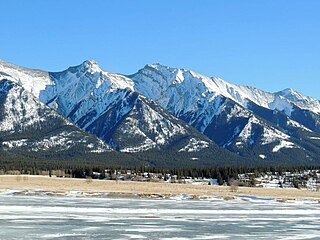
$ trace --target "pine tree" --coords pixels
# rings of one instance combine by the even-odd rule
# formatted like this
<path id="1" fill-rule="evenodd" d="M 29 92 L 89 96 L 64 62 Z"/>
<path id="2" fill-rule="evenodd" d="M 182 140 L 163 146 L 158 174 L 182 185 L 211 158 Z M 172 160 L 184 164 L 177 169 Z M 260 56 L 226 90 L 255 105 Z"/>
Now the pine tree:
<path id="1" fill-rule="evenodd" d="M 217 181 L 219 185 L 223 185 L 224 182 L 221 175 L 219 171 L 217 173 Z"/>

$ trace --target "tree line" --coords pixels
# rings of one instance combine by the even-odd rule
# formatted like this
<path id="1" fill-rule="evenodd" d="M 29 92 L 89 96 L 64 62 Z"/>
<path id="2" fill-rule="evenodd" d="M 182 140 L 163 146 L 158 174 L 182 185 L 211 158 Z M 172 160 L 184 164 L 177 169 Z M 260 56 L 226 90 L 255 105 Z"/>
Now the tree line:
<path id="1" fill-rule="evenodd" d="M 133 173 L 157 173 L 163 176 L 168 174 L 177 176 L 177 179 L 181 179 L 186 177 L 199 178 L 206 178 L 217 179 L 218 184 L 228 183 L 233 179 L 237 179 L 239 174 L 251 173 L 253 177 L 257 177 L 262 173 L 270 172 L 274 173 L 277 172 L 281 174 L 284 172 L 301 172 L 307 170 L 315 170 L 319 169 L 319 166 L 299 166 L 295 167 L 291 166 L 248 167 L 242 166 L 227 166 L 217 167 L 195 168 L 162 168 L 143 166 L 128 167 L 122 166 L 101 164 L 93 166 L 92 164 L 72 163 L 57 161 L 51 162 L 35 162 L 26 164 L 24 161 L 12 163 L 0 161 L 0 174 L 18 174 L 41 175 L 47 175 L 51 176 L 54 175 L 66 177 L 77 178 L 95 177 L 94 172 L 99 173 L 99 178 L 104 179 L 105 177 L 105 170 L 108 169 L 110 173 L 119 172 L 125 174 L 128 169 Z"/>

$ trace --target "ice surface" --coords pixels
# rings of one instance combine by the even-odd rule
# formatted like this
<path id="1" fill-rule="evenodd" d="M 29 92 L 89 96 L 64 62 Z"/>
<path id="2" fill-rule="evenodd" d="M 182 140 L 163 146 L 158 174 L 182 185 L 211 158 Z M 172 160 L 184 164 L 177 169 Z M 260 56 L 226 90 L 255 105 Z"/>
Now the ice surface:
<path id="1" fill-rule="evenodd" d="M 12 240 L 17 238 L 48 239 L 68 238 L 75 239 L 90 239 L 94 238 L 105 239 L 199 239 L 286 239 L 316 239 L 320 234 L 320 211 L 316 202 L 305 201 L 288 203 L 280 203 L 268 198 L 260 198 L 252 196 L 238 196 L 235 200 L 225 201 L 215 198 L 208 200 L 195 201 L 189 200 L 161 200 L 96 198 L 92 197 L 88 198 L 77 196 L 62 197 L 7 195 L 0 194 L 0 239 Z"/>

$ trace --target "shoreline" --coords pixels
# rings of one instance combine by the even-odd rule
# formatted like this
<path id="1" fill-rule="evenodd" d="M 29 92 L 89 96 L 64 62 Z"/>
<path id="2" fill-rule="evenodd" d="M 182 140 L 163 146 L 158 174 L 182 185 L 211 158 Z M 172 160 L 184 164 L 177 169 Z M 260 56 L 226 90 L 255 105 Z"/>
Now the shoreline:
<path id="1" fill-rule="evenodd" d="M 230 187 L 226 186 L 204 185 L 200 185 L 169 183 L 140 182 L 126 181 L 100 180 L 93 180 L 69 178 L 51 178 L 47 176 L 23 175 L 0 175 L 0 192 L 12 191 L 16 194 L 25 195 L 30 195 L 38 193 L 47 195 L 58 196 L 62 196 L 67 194 L 75 196 L 108 197 L 140 198 L 163 199 L 179 199 L 179 196 L 189 200 L 206 199 L 217 197 L 226 200 L 231 200 L 237 198 L 267 199 L 269 200 L 273 199 L 280 202 L 306 200 L 312 200 L 320 202 L 320 192 L 314 192 L 303 189 L 278 189 L 268 188 L 246 187 L 240 187 L 235 191 L 230 191 Z"/>

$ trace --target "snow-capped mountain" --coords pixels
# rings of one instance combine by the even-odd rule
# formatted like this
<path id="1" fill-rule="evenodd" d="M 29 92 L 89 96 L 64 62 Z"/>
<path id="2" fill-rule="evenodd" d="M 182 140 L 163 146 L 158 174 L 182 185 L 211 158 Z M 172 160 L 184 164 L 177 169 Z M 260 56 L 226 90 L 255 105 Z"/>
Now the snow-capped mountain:
<path id="1" fill-rule="evenodd" d="M 41 101 L 57 111 L 81 128 L 97 136 L 101 139 L 110 144 L 119 151 L 124 152 L 135 152 L 144 151 L 170 144 L 174 139 L 184 137 L 190 134 L 187 128 L 183 125 L 175 118 L 163 112 L 160 107 L 152 106 L 155 104 L 134 91 L 134 82 L 130 79 L 121 75 L 104 71 L 93 61 L 86 61 L 78 66 L 69 68 L 65 71 L 57 73 L 49 73 L 53 83 L 49 85 L 40 93 L 39 97 Z M 202 138 L 197 140 L 201 142 Z"/>
<path id="2" fill-rule="evenodd" d="M 153 165 L 173 166 L 190 163 L 206 165 L 238 163 L 263 164 L 301 164 L 320 161 L 320 100 L 302 95 L 290 88 L 276 93 L 271 93 L 251 87 L 236 85 L 215 77 L 208 77 L 192 71 L 155 64 L 147 65 L 135 74 L 127 76 L 101 70 L 95 61 L 85 61 L 80 66 L 70 67 L 64 71 L 55 73 L 29 69 L 0 61 L 0 79 L 5 93 L 6 85 L 11 84 L 29 94 L 26 100 L 23 94 L 13 94 L 11 98 L 9 92 L 2 94 L 7 100 L 3 107 L 6 118 L 0 118 L 0 130 L 14 133 L 30 125 L 49 122 L 43 115 L 39 116 L 38 112 L 44 108 L 46 112 L 45 116 L 56 116 L 70 126 L 84 134 L 80 129 L 96 136 L 93 144 L 85 142 L 94 151 L 112 151 L 111 147 L 119 153 L 133 154 Z M 18 147 L 24 143 L 5 143 L 1 146 Z M 20 102 L 25 104 L 22 110 Z M 31 114 L 25 116 L 26 111 Z M 55 141 L 58 146 L 60 141 Z M 64 147 L 68 145 L 61 143 Z"/>
<path id="3" fill-rule="evenodd" d="M 248 108 L 248 103 L 252 102 L 262 107 L 272 110 L 284 111 L 289 117 L 296 107 L 318 114 L 320 113 L 320 101 L 310 97 L 306 97 L 291 89 L 286 89 L 276 93 L 271 93 L 251 87 L 236 85 L 225 81 L 220 78 L 214 77 L 208 77 L 189 70 L 168 67 L 160 64 L 151 64 L 146 66 L 135 74 L 129 76 L 135 83 L 135 90 L 154 100 L 167 109 L 176 114 L 180 115 L 191 110 L 198 108 L 197 105 L 203 101 L 211 103 L 217 96 L 222 96 L 232 100 L 245 108 Z"/>
<path id="4" fill-rule="evenodd" d="M 35 96 L 18 84 L 6 79 L 0 79 L 0 150 L 2 157 L 14 154 L 17 155 L 27 155 L 31 156 L 48 155 L 49 151 L 52 156 L 66 157 L 71 154 L 81 154 L 101 152 L 113 152 L 112 148 L 102 141 L 94 136 L 87 133 L 76 127 L 70 122 L 65 119 L 59 114 L 38 100 Z"/>
<path id="5" fill-rule="evenodd" d="M 3 64 L 2 69 L 2 75 L 7 77 L 18 86 L 24 86 L 26 82 L 21 80 L 20 68 L 29 79 L 27 86 L 34 99 L 42 102 L 42 106 L 59 116 L 68 119 L 68 124 L 74 124 L 87 132 L 96 135 L 104 145 L 103 149 L 109 149 L 109 145 L 117 151 L 127 153 L 147 152 L 152 150 L 153 154 L 147 157 L 156 162 L 153 155 L 170 155 L 172 159 L 185 158 L 186 162 L 199 162 L 203 161 L 212 162 L 212 159 L 204 156 L 214 155 L 218 154 L 227 159 L 238 159 L 233 154 L 221 149 L 208 138 L 167 112 L 154 102 L 141 95 L 134 90 L 134 82 L 123 75 L 102 71 L 94 61 L 86 61 L 80 65 L 69 68 L 62 72 L 44 74 L 42 71 L 40 76 L 46 76 L 45 80 L 46 84 L 33 91 L 32 86 L 37 83 L 32 82 L 32 75 L 36 75 L 34 81 L 38 81 L 38 71 L 17 67 L 11 64 Z M 96 145 L 87 143 L 91 152 L 99 152 L 93 147 Z M 30 108 L 37 112 L 39 107 L 30 104 Z M 64 142 L 60 142 L 63 148 L 67 146 Z M 21 97 L 16 94 L 16 98 Z M 60 141 L 56 141 L 57 146 Z M 3 147 L 7 146 L 6 142 Z"/>
<path id="6" fill-rule="evenodd" d="M 319 134 L 319 122 L 320 102 L 313 98 L 304 96 L 292 90 L 286 90 L 276 93 L 270 93 L 251 87 L 234 85 L 219 78 L 207 77 L 189 70 L 168 67 L 159 64 L 145 65 L 145 67 L 129 77 L 135 82 L 136 91 L 155 101 L 174 115 L 190 124 L 210 138 L 220 146 L 242 155 L 260 155 L 273 157 L 280 152 L 285 152 L 289 149 L 302 152 L 298 155 L 306 153 L 305 157 L 312 158 L 296 141 L 302 137 L 297 132 L 298 130 L 309 136 L 304 142 L 309 142 L 311 134 Z M 258 146 L 259 154 L 253 150 Z"/>

